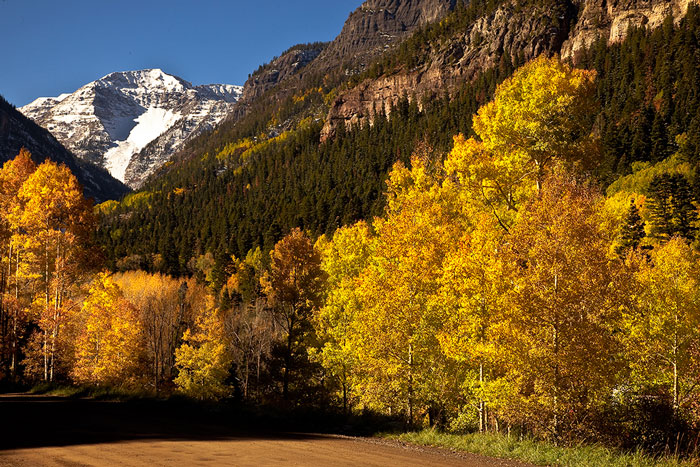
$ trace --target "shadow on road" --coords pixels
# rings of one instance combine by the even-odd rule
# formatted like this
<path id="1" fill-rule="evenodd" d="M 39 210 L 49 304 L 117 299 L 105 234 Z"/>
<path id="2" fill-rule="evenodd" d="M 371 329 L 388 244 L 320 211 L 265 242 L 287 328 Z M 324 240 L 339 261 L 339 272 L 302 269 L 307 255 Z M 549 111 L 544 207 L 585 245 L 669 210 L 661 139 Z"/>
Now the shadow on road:
<path id="1" fill-rule="evenodd" d="M 198 441 L 229 440 L 309 440 L 321 438 L 321 435 L 282 432 L 279 427 L 262 425 L 258 420 L 247 420 L 233 412 L 217 412 L 193 405 L 154 401 L 113 402 L 82 399 L 70 399 L 22 394 L 0 394 L 0 451 L 12 449 L 106 443 L 135 440 L 194 440 Z"/>

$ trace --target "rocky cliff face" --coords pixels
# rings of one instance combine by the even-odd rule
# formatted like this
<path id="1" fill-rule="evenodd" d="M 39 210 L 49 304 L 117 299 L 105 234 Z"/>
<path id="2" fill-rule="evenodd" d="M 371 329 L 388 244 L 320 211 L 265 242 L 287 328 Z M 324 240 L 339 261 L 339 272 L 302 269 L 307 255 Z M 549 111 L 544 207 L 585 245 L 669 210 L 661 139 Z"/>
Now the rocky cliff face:
<path id="1" fill-rule="evenodd" d="M 278 93 L 281 98 L 296 90 L 304 76 L 308 74 L 322 76 L 328 73 L 341 73 L 350 74 L 360 71 L 374 59 L 404 39 L 423 25 L 441 18 L 454 9 L 457 0 L 368 0 L 350 15 L 339 35 L 331 43 L 301 44 L 293 47 L 271 62 L 257 70 L 244 85 L 241 103 L 233 112 L 234 119 L 246 114 L 248 104 L 279 84 Z"/>
<path id="2" fill-rule="evenodd" d="M 48 132 L 26 117 L 0 97 L 0 165 L 16 156 L 23 147 L 31 152 L 35 162 L 40 163 L 48 158 L 55 162 L 64 164 L 69 167 L 83 187 L 85 195 L 100 202 L 110 199 L 118 199 L 129 191 L 127 187 L 109 175 L 107 171 L 85 161 L 79 160 Z"/>
<path id="3" fill-rule="evenodd" d="M 304 87 L 304 78 L 308 76 L 325 79 L 326 75 L 338 75 L 347 76 L 361 71 L 375 59 L 427 23 L 440 19 L 455 8 L 457 0 L 367 0 L 360 7 L 350 14 L 339 35 L 330 43 L 299 44 L 289 49 L 268 64 L 262 66 L 246 81 L 239 104 L 234 107 L 229 115 L 230 121 L 234 122 L 248 113 L 253 107 L 253 102 L 267 106 L 273 106 Z"/>
<path id="4" fill-rule="evenodd" d="M 249 101 L 258 97 L 284 80 L 298 73 L 311 62 L 316 59 L 327 45 L 326 43 L 317 43 L 315 44 L 305 44 L 295 46 L 286 51 L 279 57 L 273 59 L 270 63 L 260 67 L 246 82 L 243 88 L 242 101 Z"/>
<path id="5" fill-rule="evenodd" d="M 580 11 L 577 21 L 568 39 L 562 46 L 561 55 L 565 58 L 575 58 L 577 52 L 591 44 L 601 37 L 607 39 L 608 43 L 614 43 L 623 40 L 629 27 L 645 26 L 652 29 L 661 26 L 667 17 L 671 17 L 678 22 L 685 14 L 692 0 L 577 0 L 577 6 Z"/>
<path id="6" fill-rule="evenodd" d="M 527 60 L 544 53 L 557 52 L 568 35 L 568 26 L 575 14 L 573 6 L 565 0 L 554 5 L 519 8 L 515 2 L 510 2 L 500 7 L 494 12 L 475 21 L 462 33 L 431 51 L 429 60 L 416 69 L 396 73 L 376 79 L 368 79 L 338 97 L 332 105 L 322 133 L 322 141 L 332 137 L 339 125 L 359 125 L 369 120 L 374 109 L 389 113 L 392 106 L 405 95 L 409 98 L 443 94 L 452 90 L 465 81 L 473 79 L 480 71 L 496 66 L 504 53 L 513 59 L 519 54 Z"/>
<path id="7" fill-rule="evenodd" d="M 451 91 L 466 80 L 472 80 L 479 71 L 496 66 L 502 55 L 509 55 L 513 59 L 518 54 L 527 60 L 542 54 L 560 53 L 564 58 L 575 58 L 576 53 L 600 37 L 605 37 L 611 43 L 623 40 L 630 26 L 646 26 L 652 28 L 660 26 L 667 17 L 671 16 L 678 22 L 685 14 L 690 0 L 554 0 L 546 4 L 528 4 L 513 0 L 508 0 L 492 13 L 479 18 L 467 27 L 465 31 L 430 52 L 430 58 L 417 69 L 400 71 L 372 80 L 366 80 L 338 97 L 332 105 L 322 132 L 322 141 L 332 137 L 339 125 L 358 125 L 370 121 L 373 109 L 388 111 L 403 96 L 423 96 Z"/>
<path id="8" fill-rule="evenodd" d="M 371 59 L 383 53 L 423 25 L 440 19 L 455 8 L 456 0 L 367 0 L 349 16 L 340 34 L 328 46 L 314 63 L 312 68 L 323 71 L 345 64 L 352 69 L 356 68 L 363 69 Z"/>
<path id="9" fill-rule="evenodd" d="M 19 110 L 55 135 L 58 140 L 82 159 L 104 167 L 116 178 L 136 188 L 153 171 L 169 160 L 173 153 L 190 138 L 214 126 L 226 116 L 240 96 L 240 86 L 224 85 L 193 86 L 188 82 L 157 69 L 114 73 L 86 85 L 71 94 L 65 94 L 55 98 L 40 98 Z M 161 137 L 164 141 L 155 145 L 167 149 L 157 154 L 140 154 L 150 144 Z"/>

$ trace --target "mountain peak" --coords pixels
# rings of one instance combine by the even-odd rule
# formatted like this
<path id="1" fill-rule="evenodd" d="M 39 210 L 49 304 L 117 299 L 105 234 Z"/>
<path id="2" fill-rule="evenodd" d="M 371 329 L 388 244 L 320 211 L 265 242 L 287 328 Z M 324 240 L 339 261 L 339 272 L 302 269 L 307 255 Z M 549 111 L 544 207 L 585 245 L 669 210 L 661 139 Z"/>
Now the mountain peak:
<path id="1" fill-rule="evenodd" d="M 81 158 L 105 167 L 116 178 L 135 187 L 163 163 L 190 138 L 211 128 L 225 117 L 239 98 L 242 90 L 240 86 L 221 84 L 194 86 L 188 81 L 157 68 L 114 72 L 83 86 L 72 94 L 63 94 L 56 98 L 40 98 L 18 110 L 54 134 L 59 141 Z M 150 155 L 136 164 L 136 168 L 126 170 L 145 148 L 158 139 L 167 138 L 163 151 L 154 157 Z"/>
<path id="2" fill-rule="evenodd" d="M 161 89 L 170 92 L 183 92 L 187 89 L 192 88 L 192 84 L 174 75 L 169 74 L 158 68 L 147 69 L 131 71 L 115 72 L 108 74 L 95 82 L 111 87 L 126 88 Z"/>

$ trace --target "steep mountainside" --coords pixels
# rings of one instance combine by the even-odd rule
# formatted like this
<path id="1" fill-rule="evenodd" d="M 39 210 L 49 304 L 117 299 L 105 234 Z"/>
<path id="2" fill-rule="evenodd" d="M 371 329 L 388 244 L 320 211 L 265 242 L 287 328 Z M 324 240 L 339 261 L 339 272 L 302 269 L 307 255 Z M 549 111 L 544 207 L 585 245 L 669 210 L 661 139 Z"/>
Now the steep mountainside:
<path id="1" fill-rule="evenodd" d="M 244 85 L 241 100 L 244 102 L 249 102 L 261 96 L 266 92 L 287 78 L 299 72 L 310 63 L 318 57 L 327 45 L 327 43 L 314 43 L 312 44 L 302 44 L 294 46 L 284 52 L 278 57 L 274 58 L 270 63 L 260 66 L 250 77 Z"/>
<path id="2" fill-rule="evenodd" d="M 59 163 L 67 165 L 83 186 L 86 196 L 93 198 L 99 203 L 109 199 L 118 199 L 129 191 L 128 187 L 112 177 L 107 171 L 88 162 L 78 159 L 72 154 L 46 130 L 40 127 L 0 97 L 0 164 L 15 157 L 23 147 L 28 149 L 38 164 L 47 158 Z"/>
<path id="3" fill-rule="evenodd" d="M 334 42 L 297 73 L 291 73 L 248 102 L 248 112 L 240 118 L 226 120 L 216 131 L 190 141 L 167 168 L 144 184 L 144 190 L 121 203 L 105 206 L 103 241 L 116 263 L 134 255 L 146 265 L 176 274 L 187 272 L 190 258 L 206 252 L 224 251 L 240 256 L 256 246 L 268 249 L 292 227 L 301 227 L 315 234 L 332 232 L 336 227 L 382 214 L 386 173 L 397 160 L 409 164 L 411 153 L 422 147 L 421 154 L 440 159 L 451 147 L 454 134 L 472 135 L 471 120 L 473 113 L 490 99 L 496 86 L 529 59 L 539 55 L 561 53 L 581 29 L 593 3 L 567 0 L 473 0 L 459 3 L 445 17 L 416 29 L 398 44 L 368 62 L 364 70 L 338 66 L 322 76 L 317 74 Z M 602 138 L 598 164 L 593 174 L 604 185 L 629 172 L 634 162 L 656 162 L 681 149 L 692 165 L 700 162 L 700 63 L 694 57 L 700 56 L 700 8 L 688 6 L 687 14 L 669 15 L 660 29 L 631 28 L 624 39 L 611 38 L 609 28 L 602 22 L 596 25 L 597 40 L 574 55 L 579 66 L 595 70 L 599 111 L 590 117 L 593 128 Z M 646 11 L 650 4 L 637 0 L 629 4 L 629 11 Z M 611 18 L 624 16 L 623 11 L 614 10 Z M 359 11 L 371 12 L 367 1 Z M 664 3 L 674 13 L 673 0 Z"/>
<path id="4" fill-rule="evenodd" d="M 116 178 L 136 188 L 153 171 L 169 160 L 172 154 L 187 140 L 212 128 L 226 116 L 241 94 L 241 87 L 229 85 L 213 85 L 193 86 L 188 82 L 157 69 L 113 73 L 86 85 L 71 94 L 64 94 L 56 98 L 40 98 L 20 109 L 23 113 L 48 130 L 68 148 L 81 158 L 104 167 Z"/>
<path id="5" fill-rule="evenodd" d="M 339 96 L 331 107 L 322 134 L 324 140 L 333 135 L 339 125 L 357 125 L 371 119 L 376 110 L 387 112 L 402 96 L 427 98 L 438 93 L 454 92 L 462 82 L 472 80 L 480 71 L 495 67 L 505 54 L 513 61 L 519 56 L 527 61 L 541 54 L 560 53 L 564 59 L 577 59 L 580 52 L 602 38 L 610 44 L 622 41 L 631 27 L 658 28 L 668 17 L 677 23 L 686 13 L 691 0 L 629 0 L 608 2 L 596 0 L 559 0 L 539 2 L 513 0 L 501 2 L 490 11 L 458 29 L 445 41 L 427 46 L 422 37 L 404 44 L 404 54 L 410 58 L 398 70 L 369 77 Z"/>
<path id="6" fill-rule="evenodd" d="M 529 60 L 543 53 L 550 54 L 558 52 L 568 33 L 569 24 L 575 19 L 575 10 L 568 0 L 525 4 L 517 0 L 504 2 L 498 7 L 473 21 L 461 23 L 455 18 L 445 22 L 442 32 L 438 26 L 436 34 L 447 39 L 431 42 L 429 37 L 420 34 L 404 43 L 398 53 L 405 61 L 396 69 L 387 73 L 380 67 L 380 71 L 370 70 L 369 76 L 340 95 L 332 104 L 322 134 L 322 141 L 333 136 L 339 125 L 352 126 L 364 123 L 377 112 L 386 113 L 404 96 L 411 100 L 417 97 L 419 106 L 426 100 L 445 93 L 453 93 L 465 82 L 470 82 L 483 71 L 496 67 L 505 56 L 512 62 L 518 58 Z"/>
<path id="7" fill-rule="evenodd" d="M 443 17 L 455 8 L 458 0 L 369 0 L 351 13 L 339 35 L 332 42 L 295 45 L 256 71 L 245 84 L 241 101 L 232 113 L 232 124 L 250 112 L 260 113 L 262 108 L 285 105 L 285 100 L 294 95 L 298 95 L 311 87 L 334 87 L 346 81 L 348 77 L 361 72 L 378 57 L 392 49 L 420 28 Z"/>
<path id="8" fill-rule="evenodd" d="M 567 40 L 562 46 L 561 53 L 564 58 L 575 58 L 577 53 L 586 47 L 591 46 L 598 38 L 603 38 L 609 43 L 621 42 L 625 37 L 630 27 L 646 27 L 652 30 L 662 25 L 666 18 L 672 18 L 676 23 L 686 14 L 689 4 L 696 3 L 692 0 L 586 0 L 575 0 L 574 3 L 579 13 L 578 19 Z"/>
<path id="9" fill-rule="evenodd" d="M 455 7 L 457 0 L 368 0 L 350 15 L 339 35 L 326 48 L 312 66 L 316 70 L 325 71 L 343 64 L 343 68 L 366 67 L 373 58 L 380 55 L 421 27 L 442 18 Z"/>

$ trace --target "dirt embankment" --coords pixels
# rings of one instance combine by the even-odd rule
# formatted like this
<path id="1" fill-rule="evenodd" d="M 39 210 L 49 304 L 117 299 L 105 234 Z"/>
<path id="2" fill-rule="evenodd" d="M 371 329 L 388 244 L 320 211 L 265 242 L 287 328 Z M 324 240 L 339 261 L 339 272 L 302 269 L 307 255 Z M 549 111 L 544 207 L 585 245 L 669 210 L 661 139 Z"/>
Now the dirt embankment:
<path id="1" fill-rule="evenodd" d="M 149 402 L 127 403 L 81 400 L 69 400 L 51 397 L 16 394 L 0 396 L 0 466 L 175 466 L 212 465 L 259 466 L 263 465 L 356 466 L 521 466 L 525 464 L 430 448 L 420 448 L 382 440 L 318 434 L 276 432 L 273 427 L 257 427 L 251 431 L 244 428 L 246 421 L 215 417 L 189 409 L 181 410 L 175 405 Z"/>

